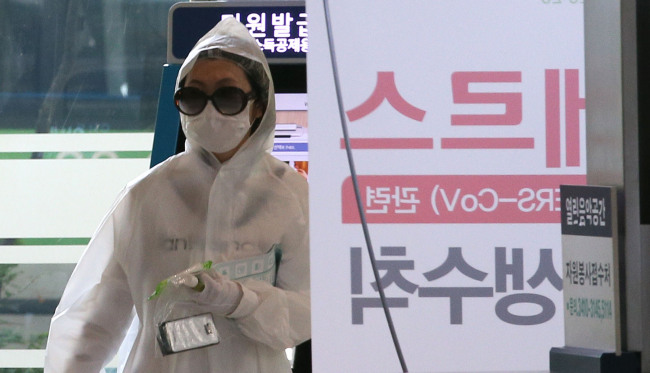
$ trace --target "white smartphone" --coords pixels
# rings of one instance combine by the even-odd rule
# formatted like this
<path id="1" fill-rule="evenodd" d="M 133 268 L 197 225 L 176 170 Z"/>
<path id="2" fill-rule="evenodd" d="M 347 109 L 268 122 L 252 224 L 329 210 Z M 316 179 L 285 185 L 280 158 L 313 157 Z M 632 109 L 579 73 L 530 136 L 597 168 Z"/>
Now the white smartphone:
<path id="1" fill-rule="evenodd" d="M 159 327 L 159 340 L 162 353 L 166 355 L 217 344 L 219 343 L 219 336 L 211 313 L 207 313 L 164 322 Z"/>

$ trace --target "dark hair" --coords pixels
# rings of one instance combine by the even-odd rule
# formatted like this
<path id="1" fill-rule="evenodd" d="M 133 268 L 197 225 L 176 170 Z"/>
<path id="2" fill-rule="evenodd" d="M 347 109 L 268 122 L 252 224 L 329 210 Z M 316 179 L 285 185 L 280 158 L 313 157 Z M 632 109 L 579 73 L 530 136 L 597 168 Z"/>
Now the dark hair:
<path id="1" fill-rule="evenodd" d="M 260 63 L 233 53 L 227 52 L 216 48 L 203 51 L 199 54 L 198 59 L 226 59 L 231 61 L 240 66 L 245 73 L 251 86 L 256 98 L 262 106 L 262 110 L 265 111 L 268 103 L 269 80 L 263 65 Z"/>

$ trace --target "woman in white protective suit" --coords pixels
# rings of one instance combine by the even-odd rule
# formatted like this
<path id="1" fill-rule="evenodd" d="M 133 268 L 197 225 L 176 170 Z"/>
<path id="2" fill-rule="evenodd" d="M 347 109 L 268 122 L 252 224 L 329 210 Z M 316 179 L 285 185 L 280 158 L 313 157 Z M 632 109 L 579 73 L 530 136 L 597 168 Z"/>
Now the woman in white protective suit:
<path id="1" fill-rule="evenodd" d="M 309 255 L 307 184 L 304 177 L 269 154 L 273 143 L 275 123 L 274 90 L 268 65 L 257 43 L 241 23 L 230 17 L 220 22 L 197 43 L 181 67 L 177 80 L 175 100 L 181 114 L 181 124 L 187 138 L 186 151 L 166 160 L 126 187 L 95 234 L 70 279 L 51 323 L 45 362 L 45 373 L 99 372 L 114 356 L 135 313 L 140 321 L 136 338 L 126 363 L 125 372 L 279 372 L 291 372 L 284 350 L 310 338 Z M 163 356 L 159 343 L 159 322 L 205 314 L 212 315 L 220 343 Z M 210 261 L 216 265 L 245 262 L 251 258 L 265 257 L 273 245 L 281 246 L 281 259 L 277 262 L 275 285 L 261 278 L 221 274 L 216 271 L 179 276 L 196 264 Z M 152 300 L 147 299 L 162 281 L 169 278 L 177 279 L 162 292 L 174 290 L 177 300 L 167 312 L 161 312 L 164 295 Z"/>

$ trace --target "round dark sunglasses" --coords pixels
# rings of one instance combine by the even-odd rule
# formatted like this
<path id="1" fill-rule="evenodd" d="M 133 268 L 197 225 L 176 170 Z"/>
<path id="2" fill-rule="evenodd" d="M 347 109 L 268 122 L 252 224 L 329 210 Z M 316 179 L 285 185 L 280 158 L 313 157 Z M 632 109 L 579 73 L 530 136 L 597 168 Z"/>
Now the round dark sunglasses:
<path id="1" fill-rule="evenodd" d="M 180 112 L 187 115 L 192 116 L 200 114 L 204 109 L 207 104 L 208 100 L 211 101 L 216 110 L 221 114 L 231 116 L 241 113 L 247 105 L 248 101 L 255 97 L 254 92 L 246 93 L 241 88 L 230 86 L 217 88 L 211 95 L 208 95 L 201 90 L 195 87 L 185 87 L 181 88 L 175 93 L 174 98 L 175 105 Z"/>

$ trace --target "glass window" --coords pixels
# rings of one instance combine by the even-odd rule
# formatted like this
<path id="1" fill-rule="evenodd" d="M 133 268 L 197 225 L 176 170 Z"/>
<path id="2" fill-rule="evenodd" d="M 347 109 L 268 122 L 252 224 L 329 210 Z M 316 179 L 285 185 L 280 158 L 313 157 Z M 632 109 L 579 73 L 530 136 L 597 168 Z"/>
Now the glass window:
<path id="1" fill-rule="evenodd" d="M 175 0 L 0 0 L 0 147 L 0 173 L 4 176 L 0 188 L 0 205 L 4 206 L 0 220 L 0 373 L 42 372 L 44 351 L 50 319 L 74 267 L 90 237 L 121 188 L 130 180 L 148 168 L 162 69 L 166 59 L 167 15 Z M 115 363 L 106 371 L 115 372 Z"/>
<path id="2" fill-rule="evenodd" d="M 166 55 L 167 12 L 174 1 L 156 0 L 8 0 L 0 2 L 0 24 L 1 30 L 0 47 L 4 51 L 0 57 L 0 127 L 3 132 L 46 133 L 133 131 L 153 131 L 161 71 Z"/>

